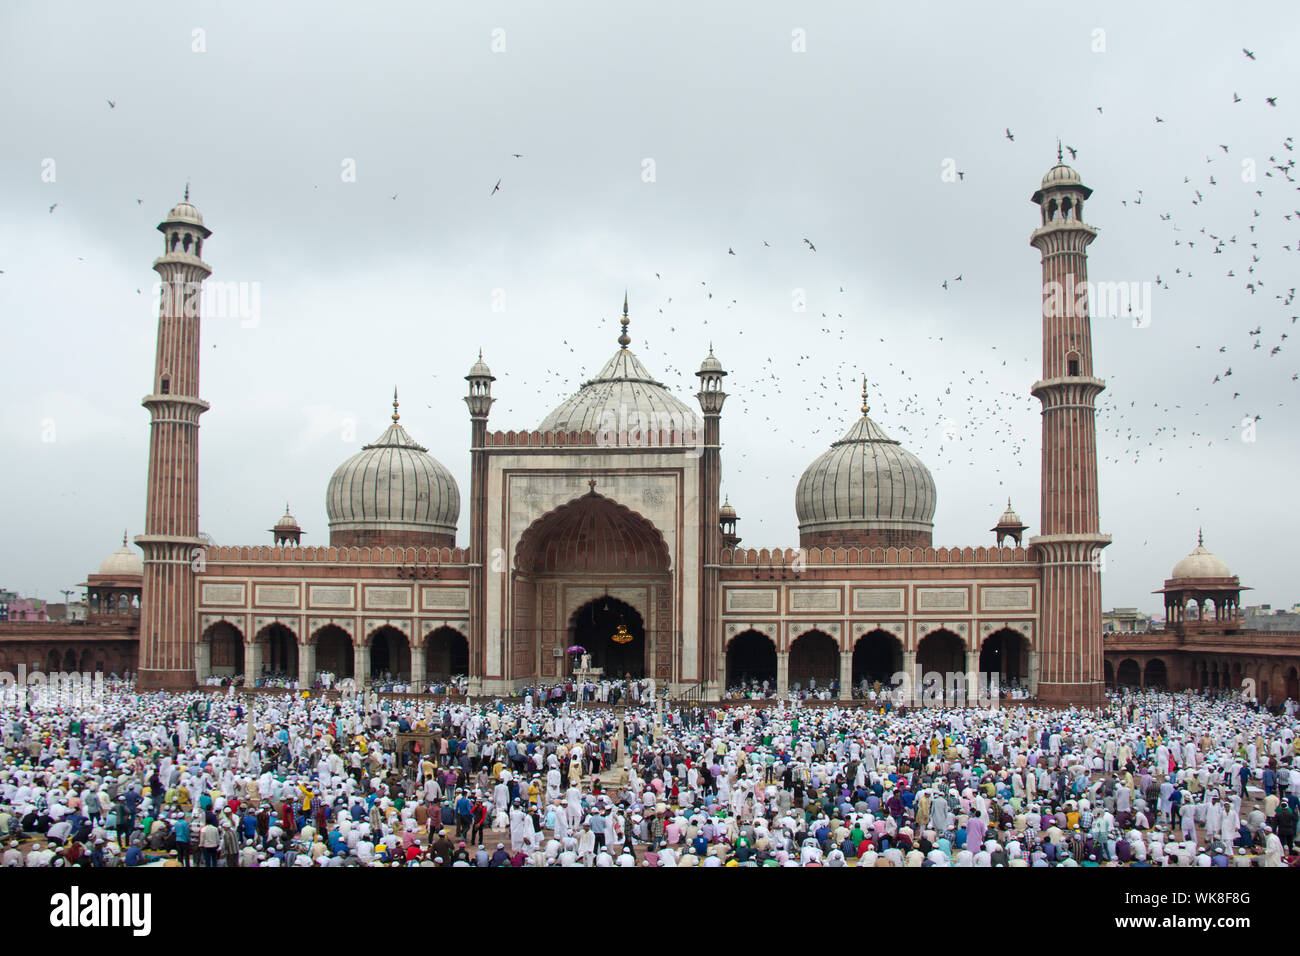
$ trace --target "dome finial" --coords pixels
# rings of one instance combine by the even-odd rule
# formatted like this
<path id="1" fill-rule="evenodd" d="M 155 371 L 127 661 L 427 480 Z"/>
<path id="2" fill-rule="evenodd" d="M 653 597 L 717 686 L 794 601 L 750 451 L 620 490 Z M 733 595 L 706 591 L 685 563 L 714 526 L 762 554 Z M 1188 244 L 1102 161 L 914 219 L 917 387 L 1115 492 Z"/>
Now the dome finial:
<path id="1" fill-rule="evenodd" d="M 630 338 L 628 334 L 628 325 L 629 325 L 627 292 L 625 288 L 625 297 L 623 307 L 623 313 L 620 321 L 621 325 L 621 333 L 617 340 L 621 349 L 626 350 L 630 342 Z"/>
<path id="2" fill-rule="evenodd" d="M 1203 529 L 1198 527 L 1198 547 L 1203 547 Z"/>
<path id="3" fill-rule="evenodd" d="M 398 391 L 395 385 L 394 392 L 392 420 L 396 424 L 399 420 L 399 414 Z"/>
<path id="4" fill-rule="evenodd" d="M 1058 164 L 1063 164 L 1063 159 L 1062 144 L 1060 139 L 1058 136 Z"/>
<path id="5" fill-rule="evenodd" d="M 189 202 L 189 198 L 190 184 L 188 180 L 187 181 L 184 193 L 184 201 Z"/>
<path id="6" fill-rule="evenodd" d="M 128 530 L 124 529 L 122 543 L 124 547 L 127 545 L 127 531 Z"/>
<path id="7" fill-rule="evenodd" d="M 869 410 L 867 391 L 867 380 L 864 373 L 862 384 L 862 401 L 861 412 L 864 417 L 868 414 Z"/>

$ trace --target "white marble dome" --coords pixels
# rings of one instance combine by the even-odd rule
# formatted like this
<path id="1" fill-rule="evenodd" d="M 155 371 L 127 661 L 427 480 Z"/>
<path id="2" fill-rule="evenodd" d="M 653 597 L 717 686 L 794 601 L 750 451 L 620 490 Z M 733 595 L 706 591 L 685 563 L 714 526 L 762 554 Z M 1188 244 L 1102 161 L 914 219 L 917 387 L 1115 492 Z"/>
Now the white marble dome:
<path id="1" fill-rule="evenodd" d="M 864 412 L 862 418 L 843 436 L 805 470 L 797 486 L 795 504 L 801 535 L 826 532 L 932 533 L 936 498 L 935 483 L 924 463 L 883 432 Z"/>
<path id="2" fill-rule="evenodd" d="M 143 564 L 141 555 L 129 547 L 124 536 L 122 545 L 115 551 L 103 560 L 97 572 L 102 575 L 122 576 L 127 575 L 143 575 Z"/>
<path id="3" fill-rule="evenodd" d="M 1198 545 L 1190 554 L 1175 565 L 1170 575 L 1170 579 L 1221 578 L 1231 578 L 1232 574 L 1226 563 L 1203 546 L 1203 539 L 1198 538 Z"/>
<path id="4" fill-rule="evenodd" d="M 459 489 L 451 473 L 410 436 L 398 422 L 396 411 L 393 422 L 380 437 L 338 467 L 328 484 L 326 504 L 330 531 L 389 532 L 424 532 L 454 536 L 460 511 Z"/>
<path id="5" fill-rule="evenodd" d="M 594 378 L 582 384 L 580 390 L 547 415 L 538 429 L 545 432 L 592 431 L 637 431 L 641 429 L 655 429 L 684 431 L 699 430 L 700 422 L 696 413 L 672 394 L 664 384 L 655 380 L 633 353 L 621 347 Z"/>

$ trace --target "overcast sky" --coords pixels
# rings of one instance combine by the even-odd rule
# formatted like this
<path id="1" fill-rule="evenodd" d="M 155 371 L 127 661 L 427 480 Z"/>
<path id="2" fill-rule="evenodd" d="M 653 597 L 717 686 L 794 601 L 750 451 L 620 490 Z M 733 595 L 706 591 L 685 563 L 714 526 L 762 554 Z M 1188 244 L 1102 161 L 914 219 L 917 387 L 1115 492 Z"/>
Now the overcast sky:
<path id="1" fill-rule="evenodd" d="M 312 544 L 328 543 L 324 490 L 334 468 L 384 429 L 394 384 L 401 388 L 403 425 L 454 473 L 462 489 L 461 542 L 468 518 L 469 426 L 463 377 L 481 347 L 497 378 L 491 428 L 531 428 L 613 354 L 625 287 L 631 300 L 633 352 L 692 407 L 696 369 L 711 343 L 727 369 L 723 477 L 746 547 L 797 546 L 794 489 L 801 471 L 856 420 L 860 375 L 869 377 L 873 419 L 928 464 L 937 484 L 936 545 L 985 545 L 1007 498 L 1038 533 L 1040 406 L 1028 391 L 1041 372 L 1040 261 L 1027 241 L 1039 218 L 1030 200 L 1062 137 L 1093 196 L 1085 218 L 1100 231 L 1088 261 L 1093 281 L 1154 283 L 1149 322 L 1094 317 L 1095 372 L 1108 381 L 1099 409 L 1101 527 L 1115 538 L 1106 554 L 1103 605 L 1161 609 L 1155 590 L 1205 527 L 1206 544 L 1253 588 L 1245 603 L 1299 601 L 1294 559 L 1300 336 L 1288 294 L 1300 271 L 1300 198 L 1286 138 L 1300 133 L 1294 63 L 1300 24 L 1294 5 L 1095 4 L 891 5 L 849 3 L 264 4 L 160 3 L 141 16 L 99 3 L 9 3 L 0 8 L 0 270 L 4 342 L 0 585 L 56 601 L 143 521 L 155 328 L 151 262 L 162 250 L 156 226 L 186 187 L 214 233 L 203 251 L 218 281 L 247 283 L 260 297 L 257 318 L 205 317 L 202 336 L 201 526 L 218 544 L 260 544 L 288 501 Z"/>

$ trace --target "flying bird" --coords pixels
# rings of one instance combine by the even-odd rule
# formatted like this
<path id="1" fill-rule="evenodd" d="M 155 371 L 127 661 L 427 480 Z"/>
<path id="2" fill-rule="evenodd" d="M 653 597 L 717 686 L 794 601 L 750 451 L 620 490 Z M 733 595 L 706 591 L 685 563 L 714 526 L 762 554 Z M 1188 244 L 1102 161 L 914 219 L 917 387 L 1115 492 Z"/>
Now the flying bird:
<path id="1" fill-rule="evenodd" d="M 1255 54 L 1244 47 L 1242 51 L 1246 57 L 1252 61 L 1256 59 Z"/>
<path id="2" fill-rule="evenodd" d="M 1073 160 L 1077 158 L 1077 149 L 1071 146 L 1066 145 L 1065 148 L 1070 154 L 1072 159 Z"/>
<path id="3" fill-rule="evenodd" d="M 1276 101 L 1276 97 L 1269 97 L 1265 100 L 1271 107 L 1276 107 L 1277 103 Z"/>
<path id="4" fill-rule="evenodd" d="M 106 101 L 112 110 L 116 105 L 114 101 L 105 99 L 107 100 Z"/>
<path id="5" fill-rule="evenodd" d="M 1014 141 L 1014 136 L 1008 127 L 1005 131 L 1005 138 L 1009 141 Z"/>
<path id="6" fill-rule="evenodd" d="M 802 240 L 805 242 L 812 252 L 816 252 L 816 249 L 813 243 L 809 239 L 805 238 Z"/>
<path id="7" fill-rule="evenodd" d="M 52 213 L 55 209 L 59 203 L 55 203 L 50 205 L 48 210 L 52 215 Z"/>
<path id="8" fill-rule="evenodd" d="M 495 194 L 499 190 L 501 181 L 500 178 L 495 185 L 490 193 L 490 196 Z"/>

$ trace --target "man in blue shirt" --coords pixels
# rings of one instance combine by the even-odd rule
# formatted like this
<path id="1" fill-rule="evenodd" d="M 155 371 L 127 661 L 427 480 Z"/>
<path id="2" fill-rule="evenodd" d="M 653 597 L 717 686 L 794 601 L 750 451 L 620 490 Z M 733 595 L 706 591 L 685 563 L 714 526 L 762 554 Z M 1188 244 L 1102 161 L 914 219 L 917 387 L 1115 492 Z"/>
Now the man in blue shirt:
<path id="1" fill-rule="evenodd" d="M 190 867 L 190 841 L 191 831 L 189 822 L 184 816 L 180 816 L 173 824 L 173 831 L 176 841 L 177 859 L 183 867 Z"/>

